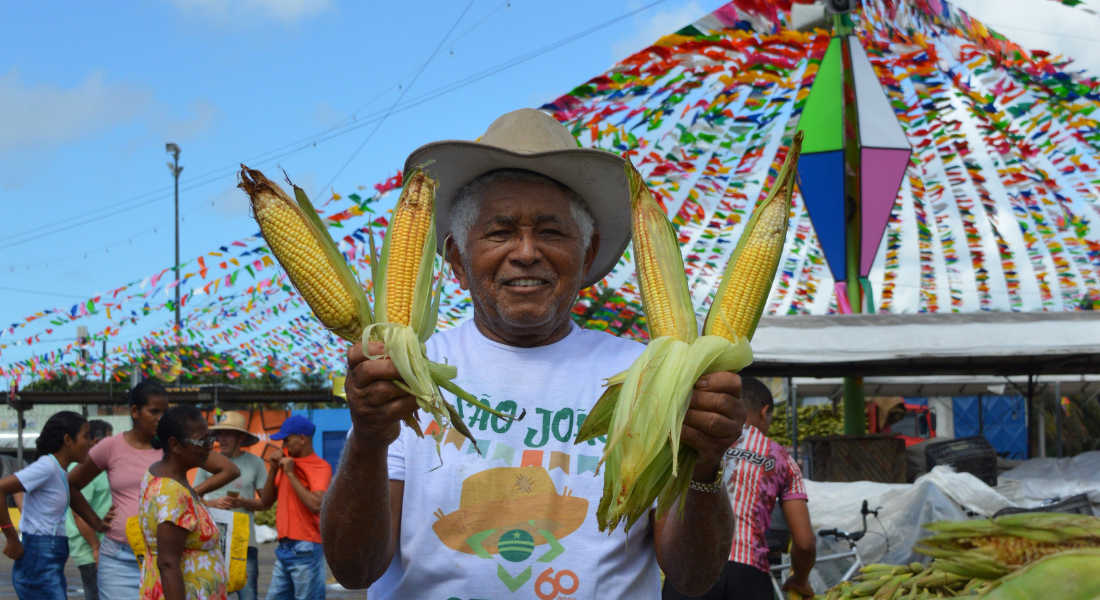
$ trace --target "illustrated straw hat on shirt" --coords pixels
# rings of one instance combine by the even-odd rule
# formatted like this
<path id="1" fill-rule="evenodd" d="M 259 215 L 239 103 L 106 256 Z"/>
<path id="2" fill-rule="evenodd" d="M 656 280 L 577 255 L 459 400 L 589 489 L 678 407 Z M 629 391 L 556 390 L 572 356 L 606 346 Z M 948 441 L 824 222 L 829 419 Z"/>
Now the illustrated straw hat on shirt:
<path id="1" fill-rule="evenodd" d="M 246 434 L 241 443 L 241 447 L 246 447 L 255 444 L 260 439 L 246 428 L 247 423 L 246 418 L 241 412 L 229 411 L 224 413 L 220 422 L 209 429 L 212 431 L 224 430 L 239 431 Z"/>
<path id="2" fill-rule="evenodd" d="M 445 515 L 439 510 L 433 529 L 441 541 L 449 548 L 469 554 L 500 554 L 508 560 L 529 556 L 537 545 L 550 543 L 540 531 L 546 531 L 559 540 L 576 530 L 587 516 L 588 500 L 570 495 L 568 488 L 559 495 L 547 471 L 540 467 L 500 467 L 474 474 L 463 481 L 459 510 Z M 468 542 L 475 535 L 475 541 Z"/>

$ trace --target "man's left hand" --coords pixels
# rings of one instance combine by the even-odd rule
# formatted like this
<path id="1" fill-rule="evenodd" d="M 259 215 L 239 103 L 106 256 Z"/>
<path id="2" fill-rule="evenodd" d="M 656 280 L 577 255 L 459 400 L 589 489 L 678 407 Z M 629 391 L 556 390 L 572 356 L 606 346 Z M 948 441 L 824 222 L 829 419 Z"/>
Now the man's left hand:
<path id="1" fill-rule="evenodd" d="M 793 575 L 783 584 L 781 590 L 785 592 L 790 591 L 796 592 L 804 598 L 814 598 L 815 592 L 808 582 L 807 578 Z"/>
<path id="2" fill-rule="evenodd" d="M 285 456 L 280 459 L 279 463 L 282 468 L 284 473 L 289 474 L 294 474 L 294 459 L 288 456 Z"/>
<path id="3" fill-rule="evenodd" d="M 741 399 L 741 379 L 737 374 L 726 372 L 717 372 L 702 376 L 696 383 L 681 431 L 681 442 L 689 445 L 697 451 L 698 457 L 693 478 L 699 481 L 713 479 L 726 450 L 735 444 L 741 435 L 747 412 Z"/>

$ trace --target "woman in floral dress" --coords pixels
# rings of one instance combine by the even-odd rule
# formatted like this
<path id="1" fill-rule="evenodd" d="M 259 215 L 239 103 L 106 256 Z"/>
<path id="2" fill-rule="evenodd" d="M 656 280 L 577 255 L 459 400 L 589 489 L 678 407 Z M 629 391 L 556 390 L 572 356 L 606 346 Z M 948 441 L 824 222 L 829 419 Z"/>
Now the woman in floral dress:
<path id="1" fill-rule="evenodd" d="M 150 467 L 142 484 L 138 517 L 147 552 L 142 569 L 140 600 L 226 600 L 228 573 L 219 544 L 219 529 L 186 478 L 187 472 L 206 463 L 214 442 L 202 414 L 192 406 L 177 406 L 166 411 L 158 424 L 154 447 L 163 449 L 164 457 Z"/>

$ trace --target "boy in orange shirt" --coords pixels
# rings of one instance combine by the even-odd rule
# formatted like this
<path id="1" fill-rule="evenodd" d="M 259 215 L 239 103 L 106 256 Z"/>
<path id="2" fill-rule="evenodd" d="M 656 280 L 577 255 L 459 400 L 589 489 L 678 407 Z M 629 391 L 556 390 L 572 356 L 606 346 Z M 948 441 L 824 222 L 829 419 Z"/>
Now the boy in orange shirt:
<path id="1" fill-rule="evenodd" d="M 270 508 L 277 498 L 276 521 L 278 543 L 276 558 L 267 600 L 321 600 L 325 599 L 326 565 L 322 550 L 319 517 L 322 498 L 331 481 L 332 471 L 330 465 L 315 453 L 312 443 L 315 426 L 310 420 L 299 415 L 293 415 L 282 424 L 279 432 L 271 436 L 271 440 L 282 440 L 282 451 L 269 456 L 269 474 L 261 495 L 263 510 Z"/>

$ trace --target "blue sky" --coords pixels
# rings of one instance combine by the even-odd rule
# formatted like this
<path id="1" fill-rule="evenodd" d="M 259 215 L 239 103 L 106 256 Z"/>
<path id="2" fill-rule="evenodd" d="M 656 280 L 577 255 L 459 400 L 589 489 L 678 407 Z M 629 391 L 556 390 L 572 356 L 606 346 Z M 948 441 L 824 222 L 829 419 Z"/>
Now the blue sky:
<path id="1" fill-rule="evenodd" d="M 6 3 L 0 10 L 0 20 L 13 25 L 0 40 L 0 289 L 0 321 L 8 322 L 43 308 L 67 304 L 153 273 L 172 264 L 172 202 L 165 142 L 181 145 L 181 260 L 252 233 L 255 228 L 230 168 L 243 160 L 317 134 L 356 113 L 360 119 L 389 110 L 403 90 L 405 103 L 653 2 L 556 0 L 476 0 L 411 89 L 404 89 L 466 7 L 467 1 L 347 2 L 336 0 L 140 0 L 114 3 Z M 373 123 L 271 162 L 249 164 L 270 170 L 279 164 L 312 195 L 335 176 L 333 187 L 344 194 L 392 175 L 413 148 L 436 139 L 477 137 L 498 114 L 521 107 L 535 107 L 608 68 L 619 58 L 721 5 L 721 0 L 668 0 L 603 30 L 450 93 L 390 116 L 367 142 Z M 200 176 L 222 169 L 219 177 Z"/>
<path id="2" fill-rule="evenodd" d="M 411 150 L 426 142 L 447 138 L 474 139 L 499 114 L 522 107 L 536 107 L 610 67 L 614 62 L 720 6 L 724 0 L 667 0 L 592 34 L 443 95 L 390 115 L 371 138 L 372 119 L 388 111 L 402 93 L 405 104 L 653 3 L 649 0 L 475 0 L 464 15 L 468 1 L 349 2 L 345 0 L 135 0 L 127 2 L 3 3 L 0 18 L 8 26 L 0 41 L 0 322 L 8 323 L 45 308 L 66 306 L 172 265 L 172 202 L 165 141 L 181 145 L 182 261 L 254 232 L 244 194 L 235 188 L 235 164 L 260 154 L 285 147 L 275 160 L 248 163 L 267 171 L 281 166 L 314 197 L 328 181 L 341 195 L 391 176 Z M 1100 72 L 1100 45 L 1091 40 L 1097 17 L 1044 0 L 960 0 L 958 4 L 1026 46 L 1074 54 L 1093 72 Z M 316 145 L 293 146 L 354 116 L 365 125 Z M 412 78 L 453 26 L 453 32 L 416 81 Z M 0 361 L 23 358 L 9 350 Z"/>

